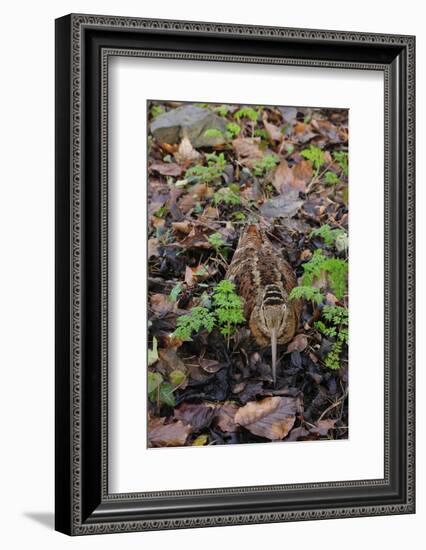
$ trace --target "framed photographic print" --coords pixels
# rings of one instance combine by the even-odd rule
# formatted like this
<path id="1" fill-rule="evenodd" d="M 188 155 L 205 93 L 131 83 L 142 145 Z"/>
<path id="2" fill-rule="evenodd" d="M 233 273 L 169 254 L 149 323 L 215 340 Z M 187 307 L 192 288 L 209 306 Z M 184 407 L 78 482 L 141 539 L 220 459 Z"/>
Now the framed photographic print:
<path id="1" fill-rule="evenodd" d="M 56 529 L 71 535 L 412 513 L 414 509 L 414 36 L 403 36 L 70 14 L 56 21 Z"/>

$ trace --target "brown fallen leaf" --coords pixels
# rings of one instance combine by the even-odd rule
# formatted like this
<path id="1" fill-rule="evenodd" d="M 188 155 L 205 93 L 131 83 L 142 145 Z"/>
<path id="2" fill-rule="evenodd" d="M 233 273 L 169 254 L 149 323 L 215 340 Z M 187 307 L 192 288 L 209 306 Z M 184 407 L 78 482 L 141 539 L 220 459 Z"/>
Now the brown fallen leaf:
<path id="1" fill-rule="evenodd" d="M 209 278 L 216 273 L 216 270 L 207 265 L 201 264 L 193 268 L 186 266 L 185 273 L 185 282 L 189 287 L 193 286 L 198 283 L 202 282 Z"/>
<path id="2" fill-rule="evenodd" d="M 174 232 L 180 232 L 185 234 L 189 234 L 193 226 L 193 225 L 190 221 L 186 220 L 178 222 L 173 222 L 172 224 L 172 228 Z"/>
<path id="3" fill-rule="evenodd" d="M 177 306 L 177 303 L 168 299 L 168 296 L 160 293 L 156 293 L 151 295 L 150 300 L 150 304 L 152 311 L 161 316 L 176 310 Z"/>
<path id="4" fill-rule="evenodd" d="M 175 159 L 179 164 L 183 164 L 186 167 L 200 158 L 200 153 L 194 149 L 188 137 L 184 137 L 181 142 L 178 149 L 174 154 Z"/>
<path id="5" fill-rule="evenodd" d="M 302 440 L 308 436 L 309 436 L 310 432 L 300 425 L 299 427 L 295 428 L 291 431 L 289 435 L 286 439 L 286 441 L 297 441 L 302 439 Z"/>
<path id="6" fill-rule="evenodd" d="M 250 168 L 252 168 L 257 160 L 261 159 L 264 155 L 262 151 L 259 146 L 260 144 L 260 138 L 238 138 L 232 141 L 232 145 L 237 155 L 240 159 L 241 164 Z"/>
<path id="7" fill-rule="evenodd" d="M 209 249 L 213 247 L 208 240 L 206 228 L 198 225 L 192 227 L 190 233 L 178 244 L 184 248 L 200 248 Z"/>
<path id="8" fill-rule="evenodd" d="M 316 134 L 311 131 L 311 126 L 301 122 L 297 122 L 293 128 L 293 132 L 295 141 L 302 144 L 306 143 L 313 138 Z"/>
<path id="9" fill-rule="evenodd" d="M 272 183 L 276 190 L 280 193 L 286 187 L 290 187 L 294 186 L 294 175 L 292 170 L 289 166 L 286 160 L 282 160 L 276 169 L 273 178 Z"/>
<path id="10" fill-rule="evenodd" d="M 191 287 L 195 284 L 194 277 L 194 272 L 192 267 L 186 266 L 185 271 L 185 275 L 184 280 L 186 284 L 190 287 Z"/>
<path id="11" fill-rule="evenodd" d="M 179 370 L 186 373 L 186 368 L 184 363 L 179 357 L 176 352 L 173 348 L 169 347 L 170 348 L 163 348 L 158 350 L 159 356 L 162 361 L 166 366 L 170 370 Z"/>
<path id="12" fill-rule="evenodd" d="M 313 176 L 313 172 L 311 163 L 305 159 L 298 162 L 293 168 L 293 174 L 296 180 L 303 182 L 298 184 L 298 188 L 303 191 L 305 191 L 305 185 L 311 181 Z"/>
<path id="13" fill-rule="evenodd" d="M 174 163 L 169 163 L 157 161 L 150 165 L 150 170 L 159 172 L 161 175 L 174 176 L 179 176 L 182 172 L 182 168 L 178 164 Z"/>
<path id="14" fill-rule="evenodd" d="M 198 183 L 191 187 L 191 188 L 188 192 L 181 196 L 178 202 L 178 206 L 182 213 L 186 214 L 194 207 L 196 203 L 204 199 L 213 195 L 213 191 L 207 184 L 203 183 Z"/>
<path id="15" fill-rule="evenodd" d="M 204 358 L 199 360 L 200 365 L 203 370 L 209 373 L 215 373 L 219 371 L 220 369 L 224 367 L 224 363 L 220 363 L 216 360 L 214 359 L 210 359 Z"/>
<path id="16" fill-rule="evenodd" d="M 217 207 L 212 206 L 208 206 L 204 209 L 202 217 L 204 218 L 211 219 L 217 219 L 219 216 L 219 212 L 217 208 Z"/>
<path id="17" fill-rule="evenodd" d="M 281 132 L 280 128 L 276 126 L 276 125 L 269 122 L 267 118 L 266 112 L 265 111 L 262 118 L 264 126 L 269 138 L 272 141 L 280 141 L 283 139 L 283 135 Z"/>
<path id="18" fill-rule="evenodd" d="M 289 433 L 295 422 L 297 412 L 301 412 L 301 404 L 299 398 L 274 396 L 275 397 L 267 397 L 259 401 L 253 401 L 240 408 L 235 415 L 235 422 L 244 427 L 252 433 L 259 436 L 275 441 L 283 439 Z"/>
<path id="19" fill-rule="evenodd" d="M 291 353 L 289 352 L 297 351 L 301 352 L 307 348 L 308 342 L 306 335 L 302 334 L 297 334 L 293 339 L 288 345 L 287 348 L 287 352 Z"/>
<path id="20" fill-rule="evenodd" d="M 191 427 L 192 431 L 196 433 L 206 428 L 210 425 L 215 413 L 215 404 L 199 403 L 192 403 L 184 402 L 174 409 L 174 414 L 175 418 L 182 421 Z"/>
<path id="21" fill-rule="evenodd" d="M 335 427 L 336 420 L 332 419 L 324 419 L 326 420 L 321 420 L 317 422 L 316 422 L 315 426 L 310 427 L 309 432 L 317 434 L 321 436 L 325 436 L 327 435 L 329 430 Z"/>
<path id="22" fill-rule="evenodd" d="M 155 447 L 180 446 L 184 445 L 188 436 L 191 432 L 191 427 L 179 420 L 166 423 L 165 424 L 166 418 L 153 417 L 148 420 L 148 447 Z"/>
<path id="23" fill-rule="evenodd" d="M 159 240 L 156 238 L 151 238 L 149 239 L 148 240 L 148 259 L 149 259 L 154 256 L 158 256 L 159 252 Z"/>
<path id="24" fill-rule="evenodd" d="M 342 137 L 339 132 L 338 128 L 333 124 L 327 120 L 317 119 L 313 119 L 311 123 L 312 127 L 325 137 L 332 143 L 339 143 L 342 141 Z"/>
<path id="25" fill-rule="evenodd" d="M 240 402 L 244 404 L 253 399 L 258 395 L 262 395 L 263 391 L 263 383 L 260 381 L 253 381 L 255 382 L 250 382 L 246 384 L 243 390 L 238 391 L 238 398 Z"/>
<path id="26" fill-rule="evenodd" d="M 234 432 L 237 430 L 237 426 L 235 422 L 235 415 L 239 407 L 236 403 L 232 402 L 225 402 L 216 409 L 214 421 L 219 428 L 222 432 Z"/>
<path id="27" fill-rule="evenodd" d="M 276 169 L 274 174 L 272 183 L 278 192 L 284 195 L 291 192 L 293 190 L 304 192 L 306 191 L 306 183 L 310 181 L 312 176 L 312 169 L 310 163 L 307 161 L 302 161 L 290 168 L 286 160 L 282 160 Z"/>

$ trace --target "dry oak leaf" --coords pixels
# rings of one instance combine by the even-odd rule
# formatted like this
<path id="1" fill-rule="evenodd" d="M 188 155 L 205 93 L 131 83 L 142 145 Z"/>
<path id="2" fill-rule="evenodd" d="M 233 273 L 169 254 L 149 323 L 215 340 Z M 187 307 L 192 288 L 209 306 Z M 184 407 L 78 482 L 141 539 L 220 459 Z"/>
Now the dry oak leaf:
<path id="1" fill-rule="evenodd" d="M 190 287 L 211 277 L 216 271 L 208 266 L 204 266 L 203 264 L 199 264 L 199 265 L 193 268 L 186 266 L 185 271 L 185 277 L 184 279 L 186 284 Z"/>
<path id="2" fill-rule="evenodd" d="M 260 138 L 238 138 L 232 141 L 232 145 L 237 155 L 240 159 L 241 164 L 248 167 L 248 168 L 252 168 L 257 160 L 262 159 L 264 155 L 259 146 L 260 144 Z"/>
<path id="3" fill-rule="evenodd" d="M 344 133 L 339 132 L 338 128 L 330 122 L 326 120 L 317 119 L 313 119 L 311 123 L 312 127 L 316 130 L 322 135 L 330 140 L 331 143 L 341 143 L 344 139 Z"/>
<path id="4" fill-rule="evenodd" d="M 302 352 L 306 348 L 308 344 L 308 340 L 305 334 L 297 334 L 293 339 L 288 345 L 287 350 L 287 352 L 291 352 L 296 351 Z"/>
<path id="5" fill-rule="evenodd" d="M 280 141 L 283 139 L 283 135 L 281 132 L 280 128 L 273 124 L 268 121 L 266 113 L 264 113 L 263 118 L 263 123 L 266 131 L 270 140 L 273 141 Z"/>
<path id="6" fill-rule="evenodd" d="M 313 176 L 313 171 L 311 163 L 305 159 L 298 162 L 293 168 L 293 172 L 294 176 L 297 181 L 301 181 L 305 184 L 309 183 Z M 301 191 L 305 191 L 305 186 L 299 183 L 298 185 Z"/>
<path id="7" fill-rule="evenodd" d="M 201 248 L 208 249 L 213 248 L 207 238 L 207 233 L 206 229 L 197 225 L 198 226 L 193 226 L 190 232 L 183 240 L 178 243 L 182 248 Z"/>
<path id="8" fill-rule="evenodd" d="M 301 122 L 297 122 L 293 128 L 293 133 L 295 141 L 302 144 L 306 143 L 313 138 L 316 134 L 310 130 L 310 126 L 306 124 Z"/>
<path id="9" fill-rule="evenodd" d="M 165 423 L 166 418 L 161 418 L 155 417 L 148 420 L 148 441 L 149 447 L 183 446 L 184 445 L 188 436 L 191 431 L 191 427 L 179 420 L 168 423 Z"/>
<path id="10" fill-rule="evenodd" d="M 193 186 L 192 186 L 190 190 L 181 197 L 178 202 L 178 205 L 183 214 L 187 214 L 195 205 L 198 202 L 204 199 L 213 195 L 213 190 L 205 183 L 199 183 Z"/>
<path id="11" fill-rule="evenodd" d="M 287 160 L 282 160 L 276 169 L 273 178 L 272 183 L 276 190 L 281 193 L 284 188 L 289 187 L 294 187 L 294 175 L 292 169 L 288 165 Z"/>
<path id="12" fill-rule="evenodd" d="M 193 225 L 190 221 L 186 220 L 178 222 L 173 222 L 172 225 L 173 232 L 180 232 L 185 234 L 189 234 L 193 226 Z"/>
<path id="13" fill-rule="evenodd" d="M 174 163 L 169 163 L 157 161 L 150 166 L 150 169 L 158 172 L 163 175 L 170 176 L 179 176 L 182 172 L 182 168 Z"/>
<path id="14" fill-rule="evenodd" d="M 190 426 L 192 431 L 196 433 L 210 426 L 215 413 L 215 404 L 197 403 L 192 403 L 184 402 L 174 409 L 174 417 L 179 420 Z"/>
<path id="15" fill-rule="evenodd" d="M 297 412 L 301 412 L 301 403 L 299 398 L 274 396 L 275 397 L 267 397 L 259 401 L 253 401 L 240 408 L 235 415 L 235 423 L 244 427 L 252 433 L 261 437 L 274 441 L 280 440 L 287 436 L 295 422 Z"/>
<path id="16" fill-rule="evenodd" d="M 239 408 L 237 404 L 233 402 L 226 402 L 219 406 L 216 410 L 215 419 L 215 423 L 219 428 L 223 432 L 231 433 L 236 431 L 237 427 L 235 421 L 235 415 Z"/>
<path id="17" fill-rule="evenodd" d="M 176 302 L 174 302 L 168 299 L 168 296 L 160 293 L 153 293 L 150 298 L 150 304 L 151 308 L 156 314 L 161 315 L 166 315 L 166 314 L 176 310 L 177 306 Z"/>
<path id="18" fill-rule="evenodd" d="M 325 436 L 329 433 L 327 432 L 334 427 L 337 420 L 335 419 L 326 419 L 324 420 L 320 420 L 316 422 L 315 426 L 312 426 L 309 431 L 312 433 L 318 434 L 320 436 Z"/>

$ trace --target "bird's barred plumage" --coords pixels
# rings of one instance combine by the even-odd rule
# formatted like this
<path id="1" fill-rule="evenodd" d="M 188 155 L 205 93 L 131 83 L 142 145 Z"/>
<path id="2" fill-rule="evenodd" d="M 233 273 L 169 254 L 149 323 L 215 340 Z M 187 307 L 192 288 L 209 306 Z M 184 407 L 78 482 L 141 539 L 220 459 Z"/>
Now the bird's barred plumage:
<path id="1" fill-rule="evenodd" d="M 288 296 L 292 289 L 298 284 L 293 270 L 289 264 L 274 247 L 264 231 L 254 224 L 249 224 L 242 232 L 235 252 L 227 272 L 226 276 L 235 283 L 239 294 L 244 299 L 244 311 L 252 333 L 257 343 L 263 347 L 271 344 L 272 350 L 272 366 L 274 382 L 276 377 L 276 344 L 286 344 L 292 339 L 298 327 L 300 312 L 300 301 L 289 301 Z"/>

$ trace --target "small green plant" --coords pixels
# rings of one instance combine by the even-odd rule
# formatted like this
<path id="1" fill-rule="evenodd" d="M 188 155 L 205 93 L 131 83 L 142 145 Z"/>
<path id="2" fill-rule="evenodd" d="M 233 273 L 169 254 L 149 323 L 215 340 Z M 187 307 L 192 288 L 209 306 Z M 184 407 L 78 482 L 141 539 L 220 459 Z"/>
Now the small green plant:
<path id="1" fill-rule="evenodd" d="M 338 177 L 334 172 L 328 171 L 327 171 L 324 176 L 324 182 L 328 185 L 337 185 L 340 181 Z"/>
<path id="2" fill-rule="evenodd" d="M 248 118 L 250 121 L 255 122 L 258 120 L 259 115 L 259 111 L 256 110 L 250 107 L 243 107 L 234 113 L 234 118 L 239 121 L 242 118 Z"/>
<path id="3" fill-rule="evenodd" d="M 310 260 L 303 265 L 304 273 L 300 287 L 310 287 L 314 288 L 314 282 L 321 288 L 326 288 L 328 284 L 336 297 L 340 300 L 344 297 L 347 289 L 347 279 L 348 265 L 346 261 L 339 258 L 325 256 L 321 249 L 317 249 Z M 310 292 L 319 299 L 320 295 L 307 290 L 300 291 L 293 289 L 290 295 L 292 297 L 307 297 L 297 293 Z M 313 298 L 306 298 L 314 301 Z"/>
<path id="4" fill-rule="evenodd" d="M 221 250 L 225 245 L 226 244 L 221 234 L 219 233 L 214 233 L 208 237 L 208 241 L 212 246 L 215 250 L 216 252 L 221 251 Z"/>
<path id="5" fill-rule="evenodd" d="M 207 138 L 219 138 L 223 137 L 223 134 L 221 130 L 214 128 L 210 128 L 206 130 L 205 129 L 204 136 Z"/>
<path id="6" fill-rule="evenodd" d="M 337 163 L 345 176 L 348 176 L 348 153 L 343 151 L 336 151 L 332 153 L 333 158 Z"/>
<path id="7" fill-rule="evenodd" d="M 203 328 L 209 333 L 213 330 L 215 323 L 215 316 L 205 307 L 196 306 L 191 309 L 189 314 L 178 317 L 175 330 L 172 334 L 173 337 L 183 341 L 192 341 L 192 336 Z"/>
<path id="8" fill-rule="evenodd" d="M 234 122 L 228 122 L 226 126 L 227 132 L 229 135 L 230 139 L 234 139 L 241 131 L 241 126 L 238 124 Z"/>
<path id="9" fill-rule="evenodd" d="M 348 265 L 346 261 L 339 258 L 323 256 L 324 255 L 321 249 L 316 249 L 310 261 L 303 265 L 304 272 L 302 284 L 312 287 L 314 282 L 319 280 L 326 275 L 333 292 L 338 299 L 342 299 L 346 291 L 347 283 L 347 279 Z"/>
<path id="10" fill-rule="evenodd" d="M 165 112 L 164 108 L 158 105 L 153 105 L 150 110 L 151 116 L 154 118 Z"/>
<path id="11" fill-rule="evenodd" d="M 276 155 L 270 154 L 255 162 L 253 170 L 254 174 L 259 177 L 264 175 L 272 169 L 279 163 L 279 159 Z"/>
<path id="12" fill-rule="evenodd" d="M 238 324 L 244 323 L 245 321 L 243 309 L 243 301 L 236 292 L 235 284 L 225 278 L 219 283 L 215 287 L 212 298 L 218 326 L 222 334 L 228 337 L 234 333 Z"/>
<path id="13" fill-rule="evenodd" d="M 315 304 L 319 305 L 324 301 L 324 296 L 318 288 L 310 286 L 300 286 L 293 288 L 289 295 L 289 300 L 300 299 L 305 299 L 306 301 L 310 301 Z"/>
<path id="14" fill-rule="evenodd" d="M 245 322 L 243 307 L 243 301 L 236 292 L 235 285 L 231 281 L 224 279 L 215 286 L 211 301 L 207 307 L 200 306 L 196 306 L 191 309 L 189 314 L 181 316 L 177 319 L 176 328 L 171 337 L 184 341 L 192 341 L 192 336 L 204 328 L 209 334 L 215 326 L 219 328 L 220 332 L 228 338 L 228 345 L 230 336 L 235 332 L 237 325 Z"/>
<path id="15" fill-rule="evenodd" d="M 346 152 L 340 151 L 336 151 L 331 154 L 340 167 L 342 171 L 345 176 L 348 176 L 348 153 Z"/>
<path id="16" fill-rule="evenodd" d="M 158 218 L 164 218 L 168 211 L 168 207 L 165 205 L 164 205 L 159 208 L 159 209 L 155 211 L 153 215 Z"/>
<path id="17" fill-rule="evenodd" d="M 322 238 L 324 242 L 327 246 L 336 245 L 336 243 L 340 243 L 341 246 L 343 242 L 343 236 L 347 242 L 347 236 L 346 232 L 342 229 L 337 228 L 333 229 L 327 224 L 323 224 L 320 228 L 316 229 L 311 232 L 310 237 L 316 236 Z"/>
<path id="18" fill-rule="evenodd" d="M 325 155 L 323 151 L 318 147 L 310 144 L 309 148 L 305 149 L 300 152 L 301 156 L 308 160 L 312 163 L 312 166 L 315 171 L 315 176 L 318 174 L 319 170 L 325 161 Z"/>
<path id="19" fill-rule="evenodd" d="M 236 211 L 238 212 L 234 212 L 232 216 L 237 221 L 242 221 L 246 220 L 247 217 L 245 213 L 241 211 Z"/>
<path id="20" fill-rule="evenodd" d="M 229 107 L 226 105 L 221 105 L 217 107 L 216 106 L 214 110 L 218 113 L 218 115 L 225 118 L 229 111 Z"/>
<path id="21" fill-rule="evenodd" d="M 344 344 L 347 344 L 348 340 L 348 312 L 347 308 L 334 305 L 335 306 L 324 306 L 322 313 L 322 316 L 324 320 L 316 321 L 314 325 L 323 335 L 334 340 L 332 347 L 330 351 L 325 358 L 325 365 L 329 368 L 333 370 L 340 368 L 340 356 L 342 352 Z"/>
<path id="22" fill-rule="evenodd" d="M 223 203 L 227 205 L 241 205 L 241 199 L 239 195 L 234 191 L 230 188 L 222 188 L 214 194 L 213 198 L 213 202 L 216 206 Z"/>
<path id="23" fill-rule="evenodd" d="M 223 171 L 226 166 L 227 163 L 223 152 L 218 155 L 215 151 L 214 153 L 208 153 L 205 155 L 207 162 L 208 166 L 212 167 L 216 167 L 222 171 Z"/>
<path id="24" fill-rule="evenodd" d="M 268 133 L 263 129 L 256 129 L 254 133 L 254 136 L 259 137 L 266 140 L 268 139 Z"/>
<path id="25" fill-rule="evenodd" d="M 216 153 L 205 154 L 207 165 L 197 165 L 190 168 L 185 172 L 185 179 L 193 180 L 208 183 L 221 177 L 226 165 L 226 160 L 223 152 L 218 155 Z"/>

